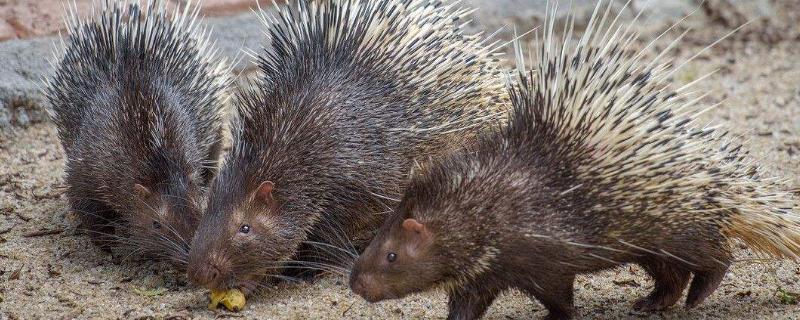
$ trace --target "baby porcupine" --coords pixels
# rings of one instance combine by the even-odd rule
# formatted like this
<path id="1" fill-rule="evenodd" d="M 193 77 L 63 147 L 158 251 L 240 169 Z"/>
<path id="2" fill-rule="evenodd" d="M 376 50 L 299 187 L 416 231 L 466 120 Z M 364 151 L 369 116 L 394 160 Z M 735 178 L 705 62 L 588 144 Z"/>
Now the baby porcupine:
<path id="1" fill-rule="evenodd" d="M 185 266 L 188 255 L 188 247 L 201 212 L 203 189 L 213 176 L 220 150 L 221 108 L 227 98 L 228 68 L 210 47 L 206 33 L 197 23 L 198 7 L 189 3 L 169 14 L 166 1 L 123 1 L 111 3 L 106 0 L 97 16 L 83 21 L 72 7 L 67 19 L 69 33 L 62 49 L 64 54 L 57 63 L 55 75 L 47 81 L 45 93 L 52 107 L 51 115 L 58 128 L 59 136 L 67 156 L 66 171 L 67 194 L 71 207 L 80 218 L 81 225 L 102 248 L 109 250 L 118 244 L 149 257 L 166 259 Z"/>
<path id="2" fill-rule="evenodd" d="M 280 9 L 276 17 L 266 17 L 271 44 L 257 59 L 262 75 L 254 87 L 239 94 L 235 102 L 239 114 L 233 125 L 233 147 L 210 190 L 208 205 L 195 237 L 190 254 L 189 277 L 194 283 L 216 290 L 235 288 L 250 291 L 265 277 L 282 277 L 281 270 L 338 268 L 356 248 L 366 244 L 391 208 L 386 204 L 400 196 L 409 169 L 416 158 L 461 145 L 483 129 L 507 117 L 507 95 L 492 47 L 476 36 L 464 35 L 458 23 L 468 11 L 434 0 L 391 0 L 387 1 L 335 0 L 327 1 L 298 1 Z"/>
<path id="3" fill-rule="evenodd" d="M 388 219 L 354 266 L 350 281 L 351 289 L 369 301 L 397 298 L 441 285 L 449 292 L 449 319 L 473 319 L 481 317 L 499 293 L 515 287 L 541 302 L 548 310 L 550 320 L 572 317 L 574 276 L 633 263 L 640 264 L 656 282 L 652 292 L 633 306 L 640 310 L 660 310 L 676 304 L 693 274 L 686 303 L 689 308 L 698 305 L 718 287 L 732 260 L 730 242 L 737 238 L 756 251 L 776 257 L 798 259 L 800 252 L 800 220 L 791 193 L 749 161 L 739 145 L 727 141 L 723 132 L 696 124 L 698 100 L 683 87 L 673 90 L 671 76 L 677 69 L 661 55 L 652 62 L 629 47 L 636 40 L 635 23 L 622 25 L 598 4 L 582 38 L 571 43 L 572 23 L 567 24 L 567 36 L 554 36 L 555 9 L 548 14 L 543 43 L 537 43 L 536 72 L 522 71 L 510 89 L 513 110 L 508 126 L 484 137 L 471 149 L 454 153 L 417 169 L 396 212 Z"/>

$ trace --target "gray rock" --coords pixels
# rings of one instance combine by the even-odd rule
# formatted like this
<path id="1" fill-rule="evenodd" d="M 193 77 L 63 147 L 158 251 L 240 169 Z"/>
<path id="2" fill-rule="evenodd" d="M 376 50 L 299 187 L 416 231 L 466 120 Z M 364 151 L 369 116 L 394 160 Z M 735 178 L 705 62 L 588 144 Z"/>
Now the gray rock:
<path id="1" fill-rule="evenodd" d="M 558 2 L 557 15 L 563 18 L 570 11 L 575 13 L 576 25 L 579 29 L 585 26 L 580 22 L 586 22 L 597 5 L 598 0 L 463 0 L 466 6 L 477 9 L 467 27 L 467 31 L 476 32 L 483 30 L 489 34 L 496 31 L 501 39 L 509 40 L 513 38 L 513 32 L 516 27 L 518 35 L 541 25 L 544 19 L 548 2 L 552 4 Z M 663 23 L 676 21 L 699 8 L 700 0 L 632 0 L 623 13 L 623 18 L 630 18 L 639 11 L 643 11 L 642 20 L 642 25 L 652 25 L 663 26 Z M 745 13 L 749 19 L 775 15 L 775 8 L 769 0 L 728 0 L 740 12 Z M 628 0 L 612 0 L 617 13 Z M 702 10 L 698 10 L 695 15 L 702 16 Z M 602 8 L 604 9 L 608 1 L 603 1 Z"/>
<path id="2" fill-rule="evenodd" d="M 514 27 L 519 34 L 541 25 L 544 19 L 548 2 L 552 4 L 558 2 L 557 16 L 564 18 L 568 12 L 574 12 L 577 28 L 583 28 L 582 22 L 587 21 L 597 5 L 597 0 L 573 0 L 569 1 L 539 0 L 467 0 L 463 2 L 468 6 L 477 9 L 473 16 L 473 20 L 468 24 L 468 31 L 475 31 L 485 30 L 489 33 L 500 29 L 499 35 L 504 39 L 512 39 Z M 660 23 L 666 20 L 682 17 L 698 6 L 691 0 L 650 0 L 648 1 L 632 1 L 622 16 L 630 19 L 636 11 L 646 9 L 648 23 Z M 613 1 L 616 12 L 623 8 L 626 1 L 617 0 Z M 608 2 L 604 1 L 602 5 L 603 10 Z"/>
<path id="3" fill-rule="evenodd" d="M 236 71 L 247 69 L 253 65 L 252 59 L 243 52 L 257 52 L 268 42 L 263 24 L 256 14 L 249 12 L 231 17 L 210 18 L 206 19 L 207 25 L 212 29 L 211 36 L 214 39 L 216 47 L 220 50 L 221 55 L 236 63 L 235 68 Z"/>
<path id="4" fill-rule="evenodd" d="M 45 78 L 51 75 L 54 70 L 50 63 L 55 45 L 60 41 L 58 37 L 47 37 L 35 39 L 0 42 L 0 102 L 0 130 L 12 126 L 23 127 L 33 123 L 47 120 L 46 103 L 40 89 Z M 229 17 L 209 18 L 204 21 L 212 30 L 211 35 L 221 55 L 236 63 L 235 70 L 240 71 L 252 65 L 251 59 L 243 54 L 241 49 L 257 50 L 267 41 L 262 24 L 255 14 L 249 12 L 237 16 Z"/>
<path id="5" fill-rule="evenodd" d="M 59 41 L 57 37 L 0 42 L 0 116 L 0 130 L 12 126 L 23 126 L 47 119 L 44 100 L 39 88 L 44 78 L 50 75 L 53 70 L 49 62 L 55 44 Z M 477 9 L 472 16 L 472 20 L 466 27 L 468 32 L 478 32 L 485 29 L 487 35 L 499 30 L 497 37 L 507 40 L 512 39 L 514 27 L 519 34 L 542 24 L 547 0 L 462 0 L 464 5 Z M 243 51 L 257 52 L 268 41 L 261 22 L 255 13 L 249 12 L 237 16 L 208 18 L 203 21 L 212 29 L 211 35 L 221 55 L 236 63 L 235 68 L 238 73 L 252 68 L 252 60 Z M 697 2 L 692 0 L 634 0 L 633 5 L 634 9 L 623 13 L 627 18 L 647 4 L 647 14 L 643 23 L 654 24 L 677 19 L 698 7 Z M 768 0 L 731 0 L 735 6 L 752 17 L 773 15 L 775 11 Z M 565 15 L 571 2 L 577 22 L 585 21 L 596 5 L 596 0 L 564 0 L 559 2 L 559 12 Z M 620 8 L 624 1 L 616 0 L 614 5 Z"/>
<path id="6" fill-rule="evenodd" d="M 0 95 L 0 128 L 10 125 L 25 126 L 32 122 L 42 121 L 47 118 L 46 113 L 42 107 L 43 103 L 43 97 L 39 90 L 43 78 L 53 71 L 47 58 L 52 57 L 52 49 L 55 38 L 43 38 L 28 40 L 13 40 L 0 43 Z"/>

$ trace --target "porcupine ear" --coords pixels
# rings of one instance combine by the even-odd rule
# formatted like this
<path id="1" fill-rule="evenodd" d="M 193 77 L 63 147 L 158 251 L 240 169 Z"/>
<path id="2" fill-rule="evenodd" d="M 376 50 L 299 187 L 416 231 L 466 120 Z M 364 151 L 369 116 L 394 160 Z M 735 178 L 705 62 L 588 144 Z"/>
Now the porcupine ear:
<path id="1" fill-rule="evenodd" d="M 431 242 L 431 234 L 428 228 L 417 220 L 412 218 L 409 218 L 404 220 L 402 224 L 402 228 L 407 232 L 412 233 L 412 242 L 409 243 L 408 248 L 409 249 L 408 253 L 412 256 L 416 256 L 423 252 Z"/>
<path id="2" fill-rule="evenodd" d="M 427 231 L 424 225 L 416 220 L 417 219 L 409 218 L 403 221 L 402 226 L 405 230 L 416 233 L 422 233 Z"/>
<path id="3" fill-rule="evenodd" d="M 263 181 L 260 185 L 256 191 L 255 195 L 258 200 L 264 203 L 272 203 L 274 199 L 273 200 L 272 192 L 274 188 L 274 183 L 270 181 Z"/>

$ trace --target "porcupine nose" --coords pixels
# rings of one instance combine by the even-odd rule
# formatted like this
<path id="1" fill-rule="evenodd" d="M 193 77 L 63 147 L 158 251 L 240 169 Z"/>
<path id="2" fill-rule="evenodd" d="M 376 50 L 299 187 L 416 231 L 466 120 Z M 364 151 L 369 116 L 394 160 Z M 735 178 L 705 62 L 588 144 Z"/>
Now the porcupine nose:
<path id="1" fill-rule="evenodd" d="M 211 263 L 204 263 L 189 270 L 188 275 L 191 281 L 195 284 L 201 286 L 210 287 L 214 287 L 217 282 L 219 281 L 221 272 L 219 268 L 215 265 Z"/>
<path id="2" fill-rule="evenodd" d="M 363 297 L 365 294 L 365 287 L 363 283 L 363 281 L 361 281 L 361 277 L 357 277 L 352 279 L 351 280 L 350 286 L 352 291 L 358 295 Z"/>
<path id="3" fill-rule="evenodd" d="M 356 274 L 350 278 L 350 286 L 352 291 L 366 300 L 370 302 L 374 302 L 378 299 L 375 299 L 374 295 L 370 293 L 371 284 L 373 280 L 371 275 L 362 273 Z"/>

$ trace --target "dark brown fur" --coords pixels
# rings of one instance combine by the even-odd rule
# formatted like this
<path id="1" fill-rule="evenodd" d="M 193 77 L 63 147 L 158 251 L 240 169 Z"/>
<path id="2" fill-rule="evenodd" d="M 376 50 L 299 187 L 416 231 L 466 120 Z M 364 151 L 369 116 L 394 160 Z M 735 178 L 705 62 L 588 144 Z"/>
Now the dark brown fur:
<path id="1" fill-rule="evenodd" d="M 72 209 L 80 217 L 81 225 L 98 245 L 108 250 L 117 245 L 124 247 L 124 256 L 140 254 L 150 258 L 165 259 L 185 267 L 191 240 L 202 209 L 203 187 L 213 177 L 220 150 L 221 128 L 220 113 L 228 78 L 218 61 L 212 61 L 190 24 L 196 15 L 198 7 L 193 7 L 180 25 L 165 14 L 166 2 L 156 1 L 144 7 L 136 1 L 128 6 L 106 3 L 99 15 L 83 22 L 74 15 L 70 21 L 70 33 L 55 75 L 48 83 L 46 94 L 52 105 L 53 119 L 58 127 L 60 139 L 67 155 L 66 172 L 67 195 Z"/>
<path id="2" fill-rule="evenodd" d="M 397 298 L 435 286 L 444 286 L 450 295 L 449 319 L 476 319 L 482 315 L 498 294 L 512 288 L 520 289 L 546 306 L 552 319 L 570 318 L 574 313 L 572 287 L 575 275 L 595 272 L 628 263 L 639 263 L 656 280 L 655 288 L 650 295 L 636 303 L 635 308 L 641 310 L 660 310 L 675 304 L 689 281 L 690 272 L 695 274 L 687 300 L 688 307 L 699 304 L 716 288 L 730 263 L 729 251 L 721 234 L 717 236 L 719 228 L 711 223 L 686 227 L 682 230 L 668 230 L 657 216 L 639 230 L 624 230 L 615 225 L 613 215 L 603 215 L 588 209 L 600 200 L 585 198 L 580 189 L 562 194 L 573 186 L 569 167 L 554 166 L 555 159 L 514 143 L 506 150 L 500 141 L 489 139 L 471 152 L 448 157 L 414 179 L 396 212 L 357 261 L 351 276 L 351 288 L 369 301 Z M 617 241 L 632 238 L 645 247 L 661 248 L 668 252 L 681 252 L 685 261 L 624 246 Z M 399 254 L 399 258 L 393 263 L 386 261 L 389 253 Z M 420 223 L 416 231 L 411 220 Z"/>
<path id="3" fill-rule="evenodd" d="M 439 0 L 389 1 L 356 1 L 339 0 L 326 2 L 296 1 L 284 7 L 268 28 L 272 41 L 256 59 L 262 73 L 255 85 L 236 96 L 237 116 L 232 126 L 233 146 L 217 179 L 212 183 L 207 208 L 192 244 L 188 276 L 193 283 L 217 290 L 236 288 L 251 291 L 266 277 L 283 279 L 289 271 L 327 271 L 343 273 L 359 249 L 364 247 L 400 195 L 409 169 L 416 159 L 433 152 L 441 152 L 473 138 L 488 125 L 500 121 L 507 114 L 507 96 L 491 50 L 483 47 L 477 37 L 465 35 L 456 27 L 465 10 L 447 7 Z"/>
<path id="4" fill-rule="evenodd" d="M 555 7 L 549 7 L 541 43 L 536 41 L 531 63 L 535 72 L 526 70 L 518 52 L 519 75 L 509 87 L 514 112 L 507 126 L 483 137 L 477 145 L 422 166 L 412 178 L 397 209 L 357 261 L 351 273 L 350 287 L 369 301 L 397 298 L 441 285 L 449 292 L 450 319 L 474 319 L 481 316 L 499 293 L 516 287 L 545 305 L 551 319 L 571 318 L 574 314 L 572 289 L 575 276 L 634 263 L 642 266 L 656 283 L 651 293 L 635 303 L 634 308 L 649 311 L 666 309 L 677 302 L 688 285 L 687 308 L 701 304 L 720 284 L 732 260 L 730 242 L 737 238 L 758 252 L 781 258 L 800 259 L 800 219 L 792 193 L 775 178 L 763 178 L 757 164 L 748 158 L 746 151 L 712 126 L 697 124 L 703 96 L 687 86 L 675 88 L 673 62 L 662 51 L 654 61 L 631 49 L 636 39 L 637 19 L 624 26 L 600 0 L 581 38 L 573 41 L 574 26 L 568 17 L 564 35 L 555 35 Z"/>

